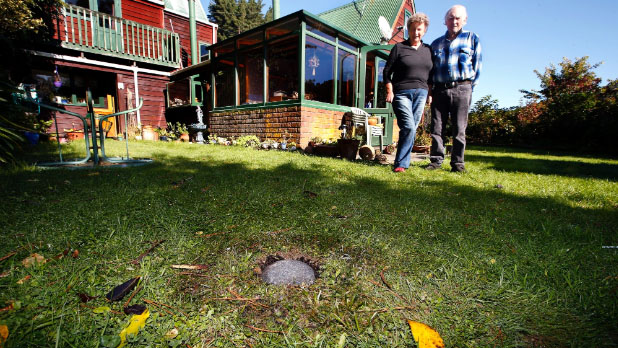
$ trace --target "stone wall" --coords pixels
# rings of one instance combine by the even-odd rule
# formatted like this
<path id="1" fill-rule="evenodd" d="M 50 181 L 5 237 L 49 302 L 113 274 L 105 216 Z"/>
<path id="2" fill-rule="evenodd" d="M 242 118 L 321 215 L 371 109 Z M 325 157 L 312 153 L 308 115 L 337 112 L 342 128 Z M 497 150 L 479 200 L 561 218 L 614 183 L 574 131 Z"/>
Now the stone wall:
<path id="1" fill-rule="evenodd" d="M 306 146 L 311 138 L 318 136 L 324 139 L 338 138 L 340 133 L 338 129 L 344 112 L 327 110 L 296 105 L 268 108 L 242 109 L 214 112 L 210 114 L 208 122 L 210 134 L 226 137 L 237 137 L 247 135 L 257 135 L 262 141 L 268 138 L 278 141 L 285 136 L 290 141 L 294 141 L 302 147 Z"/>

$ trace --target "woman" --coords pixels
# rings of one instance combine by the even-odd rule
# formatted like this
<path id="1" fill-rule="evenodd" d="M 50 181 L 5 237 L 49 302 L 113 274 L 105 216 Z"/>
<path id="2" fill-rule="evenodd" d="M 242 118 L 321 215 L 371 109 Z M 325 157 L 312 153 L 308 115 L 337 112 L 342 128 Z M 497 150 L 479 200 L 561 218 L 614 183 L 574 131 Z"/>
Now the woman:
<path id="1" fill-rule="evenodd" d="M 383 73 L 383 77 L 386 84 L 386 102 L 392 103 L 397 119 L 397 123 L 400 129 L 396 156 L 394 164 L 394 172 L 403 172 L 410 166 L 410 155 L 414 142 L 417 128 L 422 115 L 425 103 L 431 103 L 430 93 L 432 62 L 432 51 L 430 46 L 422 42 L 422 38 L 425 34 L 429 25 L 429 18 L 423 13 L 416 13 L 410 17 L 406 24 L 408 29 L 409 37 L 406 41 L 396 44 L 391 51 Z"/>

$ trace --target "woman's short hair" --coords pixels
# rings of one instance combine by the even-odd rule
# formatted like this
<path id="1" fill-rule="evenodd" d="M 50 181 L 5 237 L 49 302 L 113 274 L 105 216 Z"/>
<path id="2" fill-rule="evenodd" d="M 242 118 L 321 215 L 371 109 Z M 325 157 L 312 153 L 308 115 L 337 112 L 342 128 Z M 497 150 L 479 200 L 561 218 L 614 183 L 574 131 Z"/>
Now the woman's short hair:
<path id="1" fill-rule="evenodd" d="M 425 13 L 419 12 L 414 14 L 407 20 L 406 26 L 410 31 L 410 27 L 415 23 L 424 23 L 426 29 L 428 28 L 430 23 L 429 18 Z"/>

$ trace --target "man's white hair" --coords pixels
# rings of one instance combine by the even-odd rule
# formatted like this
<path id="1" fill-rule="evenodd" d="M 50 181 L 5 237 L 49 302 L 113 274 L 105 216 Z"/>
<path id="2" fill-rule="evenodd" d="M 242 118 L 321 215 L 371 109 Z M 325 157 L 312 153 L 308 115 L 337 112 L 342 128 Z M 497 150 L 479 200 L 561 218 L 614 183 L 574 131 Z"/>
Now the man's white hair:
<path id="1" fill-rule="evenodd" d="M 467 18 L 468 17 L 466 8 L 462 5 L 453 5 L 446 13 L 444 18 L 446 21 L 450 13 L 458 9 L 463 11 L 464 18 Z"/>

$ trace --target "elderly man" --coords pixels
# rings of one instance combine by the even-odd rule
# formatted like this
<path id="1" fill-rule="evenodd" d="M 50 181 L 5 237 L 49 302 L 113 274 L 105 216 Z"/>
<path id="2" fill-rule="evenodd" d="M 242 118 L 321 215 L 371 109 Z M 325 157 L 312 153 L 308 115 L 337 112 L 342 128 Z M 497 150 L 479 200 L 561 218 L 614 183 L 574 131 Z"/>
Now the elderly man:
<path id="1" fill-rule="evenodd" d="M 447 11 L 445 16 L 446 34 L 434 41 L 431 45 L 434 56 L 433 95 L 431 126 L 432 143 L 430 153 L 430 163 L 425 169 L 434 170 L 440 168 L 444 159 L 445 151 L 444 147 L 445 127 L 450 117 L 453 135 L 453 146 L 451 156 L 451 172 L 465 172 L 464 155 L 466 141 L 465 136 L 469 109 L 471 101 L 472 91 L 478 80 L 481 68 L 481 47 L 479 37 L 474 33 L 462 30 L 467 21 L 467 12 L 465 6 L 455 5 Z"/>

